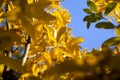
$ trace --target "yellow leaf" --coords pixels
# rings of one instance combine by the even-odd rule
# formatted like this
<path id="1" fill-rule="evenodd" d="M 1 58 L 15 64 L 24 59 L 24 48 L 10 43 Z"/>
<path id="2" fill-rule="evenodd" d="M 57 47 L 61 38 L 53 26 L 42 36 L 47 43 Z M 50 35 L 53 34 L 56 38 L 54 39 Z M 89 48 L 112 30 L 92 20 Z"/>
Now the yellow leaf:
<path id="1" fill-rule="evenodd" d="M 115 33 L 118 35 L 120 35 L 120 27 L 119 25 L 116 29 L 115 27 Z"/>
<path id="2" fill-rule="evenodd" d="M 53 28 L 51 28 L 48 26 L 44 26 L 45 32 L 47 36 L 48 39 L 47 42 L 50 46 L 51 45 L 55 44 L 56 41 L 54 37 L 54 33 Z"/>
<path id="3" fill-rule="evenodd" d="M 3 72 L 4 68 L 4 64 L 0 64 L 0 77 Z"/>
<path id="4" fill-rule="evenodd" d="M 40 72 L 40 70 L 38 66 L 38 64 L 33 64 L 32 71 L 34 76 L 38 76 L 38 72 Z"/>
<path id="5" fill-rule="evenodd" d="M 64 61 L 64 59 L 63 55 L 65 51 L 63 53 L 62 50 L 58 47 L 57 47 L 54 52 L 52 58 L 53 60 L 58 61 Z M 67 54 L 67 53 L 66 52 L 66 54 Z"/>
<path id="6" fill-rule="evenodd" d="M 47 6 L 51 4 L 51 2 L 49 1 L 43 0 L 45 1 L 40 0 L 39 1 L 33 4 L 28 5 L 26 11 L 27 9 L 26 13 L 26 17 L 28 14 L 28 17 L 33 17 L 41 20 L 46 21 L 55 20 L 56 18 L 50 14 L 45 11 L 44 8 L 49 7 Z M 31 16 L 29 16 L 29 15 L 30 15 Z"/>
<path id="7" fill-rule="evenodd" d="M 42 53 L 44 54 L 44 59 L 45 57 L 46 62 L 48 65 L 49 66 L 53 65 L 52 64 L 52 62 L 50 54 L 46 51 L 47 52 Z"/>
<path id="8" fill-rule="evenodd" d="M 32 4 L 34 0 L 27 0 L 28 4 Z"/>
<path id="9" fill-rule="evenodd" d="M 43 0 L 45 1 L 41 0 L 38 0 L 35 4 L 35 5 L 39 5 L 39 7 L 43 9 L 49 6 L 52 2 L 48 0 Z"/>
<path id="10" fill-rule="evenodd" d="M 8 12 L 1 15 L 0 17 L 3 18 L 7 18 L 8 23 L 9 22 L 13 22 L 18 19 L 18 15 L 16 15 L 20 12 L 20 8 L 18 7 L 13 10 L 9 11 Z"/>
<path id="11" fill-rule="evenodd" d="M 37 64 L 33 64 L 32 69 L 33 74 L 34 73 L 37 67 Z"/>
<path id="12" fill-rule="evenodd" d="M 22 74 L 21 77 L 22 78 L 30 77 L 32 75 L 28 73 L 24 73 L 26 74 Z"/>
<path id="13" fill-rule="evenodd" d="M 64 33 L 66 32 L 66 27 L 63 27 L 59 29 L 57 33 L 57 39 L 56 37 L 57 42 L 58 42 L 60 38 L 63 34 Z"/>
<path id="14" fill-rule="evenodd" d="M 70 34 L 72 29 L 71 28 L 67 28 L 67 34 Z"/>
<path id="15" fill-rule="evenodd" d="M 8 30 L 0 30 L 0 49 L 10 48 L 14 42 L 20 43 L 21 41 L 20 35 L 19 37 L 16 33 L 17 32 L 15 32 L 12 30 L 6 31 Z"/>
<path id="16" fill-rule="evenodd" d="M 74 39 L 70 40 L 71 41 L 67 43 L 69 44 L 76 44 L 77 42 L 77 44 L 85 41 L 84 40 L 84 39 L 79 37 L 77 38 L 72 38 Z"/>
<path id="17" fill-rule="evenodd" d="M 69 53 L 71 52 L 64 49 L 66 48 L 60 47 L 59 48 L 59 52 L 63 55 L 64 53 L 64 56 L 69 57 L 73 57 L 72 53 Z"/>
<path id="18" fill-rule="evenodd" d="M 54 52 L 55 54 L 54 50 L 55 52 L 54 48 L 50 48 L 50 53 L 49 51 L 50 55 L 50 56 L 54 56 Z"/>
<path id="19" fill-rule="evenodd" d="M 73 54 L 78 58 L 82 58 L 81 54 L 79 49 L 75 48 L 74 47 Z"/>
<path id="20" fill-rule="evenodd" d="M 35 1 L 37 2 L 30 4 L 27 3 L 27 0 L 19 0 L 21 1 L 18 0 L 13 1 L 15 2 L 16 8 L 12 9 L 14 10 L 9 11 L 1 16 L 3 18 L 7 18 L 8 21 L 14 21 L 20 19 L 22 18 L 20 17 L 34 18 L 32 17 L 45 21 L 55 20 L 57 18 L 53 16 L 45 11 L 44 9 L 50 5 L 52 3 L 50 1 L 46 0 L 42 1 L 44 0 Z"/>

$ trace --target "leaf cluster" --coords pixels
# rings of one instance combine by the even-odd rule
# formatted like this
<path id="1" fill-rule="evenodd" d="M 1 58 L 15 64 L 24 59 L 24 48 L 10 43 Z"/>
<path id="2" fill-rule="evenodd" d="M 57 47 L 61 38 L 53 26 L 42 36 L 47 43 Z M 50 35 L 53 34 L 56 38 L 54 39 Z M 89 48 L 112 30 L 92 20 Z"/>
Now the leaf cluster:
<path id="1" fill-rule="evenodd" d="M 57 63 L 62 62 L 70 58 L 73 58 L 73 52 L 74 54 L 75 55 L 80 55 L 80 48 L 79 43 L 83 42 L 85 40 L 81 37 L 79 37 L 75 38 L 72 34 L 71 36 L 71 28 L 68 28 L 67 25 L 70 21 L 71 16 L 68 11 L 69 10 L 63 9 L 60 5 L 60 1 L 58 0 L 43 0 L 45 1 L 40 0 L 36 1 L 37 0 L 19 0 L 21 1 L 15 0 L 7 0 L 9 1 L 2 0 L 0 8 L 1 8 L 0 17 L 1 21 L 0 36 L 0 61 L 1 65 L 0 66 L 0 77 L 4 80 L 7 78 L 4 76 L 10 74 L 7 79 L 11 80 L 16 79 L 29 80 L 41 80 L 45 79 L 48 80 L 44 76 L 44 72 L 49 68 Z"/>
<path id="2" fill-rule="evenodd" d="M 96 21 L 96 23 L 95 27 L 101 29 L 114 29 L 115 32 L 118 36 L 113 37 L 109 39 L 104 42 L 103 42 L 102 46 L 105 47 L 105 46 L 109 47 L 111 46 L 115 46 L 119 45 L 119 33 L 120 35 L 119 30 L 119 13 L 115 13 L 115 11 L 117 12 L 119 10 L 118 7 L 120 3 L 119 1 L 116 1 L 112 0 L 114 1 L 106 0 L 108 1 L 104 0 L 102 2 L 102 0 L 100 1 L 87 1 L 87 4 L 90 9 L 82 9 L 86 12 L 85 13 L 89 14 L 82 20 L 87 22 L 87 28 L 89 28 L 91 23 L 95 23 Z M 116 19 L 117 25 L 115 25 L 114 20 L 115 19 Z M 91 11 L 93 11 L 91 7 L 92 7 L 96 8 L 94 10 L 94 12 Z M 93 16 L 93 15 L 97 15 L 98 16 Z M 91 2 L 91 6 L 90 4 Z M 112 16 L 112 20 L 111 18 Z M 101 15 L 98 15 L 99 14 Z M 101 20 L 103 21 L 100 21 Z"/>
<path id="3" fill-rule="evenodd" d="M 1 0 L 0 3 L 0 59 L 0 79 L 5 80 L 116 80 L 120 79 L 119 59 L 120 58 L 119 45 L 120 40 L 118 36 L 110 39 L 106 40 L 100 48 L 96 50 L 94 48 L 92 51 L 82 50 L 81 49 L 80 43 L 84 42 L 84 39 L 81 37 L 74 37 L 71 33 L 71 28 L 67 27 L 67 26 L 70 22 L 71 16 L 68 10 L 64 9 L 60 4 L 60 0 Z M 87 4 L 89 8 L 84 9 L 84 11 L 88 14 L 84 19 L 87 23 L 87 28 L 89 28 L 91 23 L 97 22 L 103 19 L 106 19 L 102 16 L 107 15 L 108 17 L 110 13 L 115 10 L 118 6 L 116 1 L 110 2 L 106 0 L 105 0 L 107 4 L 105 7 L 104 12 L 101 12 L 104 10 L 98 11 L 98 2 L 88 1 L 87 0 Z M 115 26 L 112 22 L 108 21 L 104 22 L 100 22 L 96 24 L 97 29 L 98 28 L 111 29 L 115 29 L 118 34 L 119 34 L 119 26 Z M 112 49 L 108 46 L 114 46 L 112 45 L 117 45 Z"/>

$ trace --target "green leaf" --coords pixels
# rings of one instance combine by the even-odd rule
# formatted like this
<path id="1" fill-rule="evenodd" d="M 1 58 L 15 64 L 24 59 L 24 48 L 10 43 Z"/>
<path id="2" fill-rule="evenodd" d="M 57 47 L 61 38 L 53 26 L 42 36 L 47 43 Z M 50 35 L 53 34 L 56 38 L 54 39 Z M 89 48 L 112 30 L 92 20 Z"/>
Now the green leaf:
<path id="1" fill-rule="evenodd" d="M 86 8 L 84 9 L 83 9 L 85 13 L 90 14 L 92 14 L 91 10 L 87 8 Z"/>
<path id="2" fill-rule="evenodd" d="M 105 41 L 102 45 L 103 47 L 107 47 L 116 45 L 120 44 L 120 37 L 113 37 Z"/>
<path id="3" fill-rule="evenodd" d="M 21 65 L 21 63 L 16 60 L 10 58 L 6 56 L 1 55 L 3 53 L 0 53 L 0 59 L 0 63 L 6 64 L 8 66 L 12 69 L 16 70 L 22 73 L 26 73 L 27 72 L 26 68 Z"/>
<path id="4" fill-rule="evenodd" d="M 97 14 L 94 14 L 88 15 L 85 17 L 84 17 L 83 21 L 94 22 L 96 22 L 102 19 L 102 17 L 101 13 Z"/>
<path id="5" fill-rule="evenodd" d="M 96 24 L 96 28 L 100 28 L 109 29 L 114 29 L 115 27 L 115 25 L 110 22 L 101 22 Z"/>
<path id="6" fill-rule="evenodd" d="M 97 13 L 99 14 L 91 14 L 84 17 L 83 21 L 86 21 L 87 23 L 87 29 L 89 29 L 91 23 L 96 22 L 102 19 L 103 17 L 102 18 L 102 13 Z"/>
<path id="7" fill-rule="evenodd" d="M 95 2 L 89 1 L 87 1 L 87 4 L 90 8 L 90 10 L 96 12 L 97 10 L 97 6 L 93 3 Z"/>
<path id="8" fill-rule="evenodd" d="M 106 7 L 105 12 L 104 14 L 107 15 L 115 8 L 117 3 L 116 2 L 112 2 L 114 3 L 111 3 Z"/>
<path id="9" fill-rule="evenodd" d="M 87 29 L 89 29 L 91 24 L 91 22 L 87 22 Z"/>
<path id="10" fill-rule="evenodd" d="M 7 48 L 7 49 L 11 48 L 11 47 L 14 41 L 15 42 L 20 43 L 21 41 L 21 40 L 20 36 L 18 36 L 15 31 L 14 33 L 14 30 L 8 30 L 10 31 L 5 30 L 1 30 L 0 33 L 0 49 L 4 49 Z"/>

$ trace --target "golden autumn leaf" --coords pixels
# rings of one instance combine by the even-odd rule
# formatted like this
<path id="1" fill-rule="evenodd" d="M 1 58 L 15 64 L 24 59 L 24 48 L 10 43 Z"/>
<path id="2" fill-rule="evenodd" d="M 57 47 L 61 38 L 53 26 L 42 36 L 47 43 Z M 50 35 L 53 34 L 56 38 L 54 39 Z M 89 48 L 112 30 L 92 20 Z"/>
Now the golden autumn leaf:
<path id="1" fill-rule="evenodd" d="M 36 70 L 37 64 L 33 64 L 32 69 L 33 72 Z"/>
<path id="2" fill-rule="evenodd" d="M 6 12 L 8 13 L 3 13 L 0 17 L 1 18 L 6 18 L 8 22 L 13 22 L 17 20 L 19 18 L 18 13 L 20 13 L 20 11 L 21 11 L 19 7 L 15 8 L 14 10 L 10 11 Z"/>
<path id="3" fill-rule="evenodd" d="M 84 39 L 80 37 L 76 38 L 74 38 L 69 41 L 68 44 L 77 44 L 85 41 L 84 40 Z"/>
<path id="4" fill-rule="evenodd" d="M 31 74 L 27 73 L 24 74 L 23 75 L 22 73 L 21 78 L 25 78 L 31 76 Z"/>
<path id="5" fill-rule="evenodd" d="M 32 37 L 33 37 L 34 32 L 33 31 L 33 25 L 31 23 L 33 22 L 28 21 L 28 19 L 32 19 L 34 18 L 44 21 L 49 21 L 57 19 L 49 13 L 47 13 L 44 9 L 50 5 L 51 3 L 51 2 L 47 0 L 41 1 L 43 0 L 40 0 L 34 3 L 30 4 L 27 3 L 26 0 L 25 1 L 23 0 L 19 1 L 15 0 L 15 3 L 14 3 L 16 6 L 16 8 L 12 9 L 14 10 L 8 11 L 8 12 L 1 15 L 1 18 L 7 18 L 7 21 L 10 22 L 21 20 L 23 28 L 25 29 L 26 33 Z"/>
<path id="6" fill-rule="evenodd" d="M 114 30 L 117 35 L 120 35 L 120 26 L 116 27 L 118 28 L 114 28 L 116 29 Z"/>
<path id="7" fill-rule="evenodd" d="M 57 41 L 58 42 L 60 38 L 63 34 L 64 33 L 66 32 L 66 27 L 63 27 L 58 30 L 56 39 Z"/>
<path id="8" fill-rule="evenodd" d="M 28 4 L 32 4 L 34 1 L 35 0 L 27 0 Z"/>
<path id="9" fill-rule="evenodd" d="M 33 4 L 29 4 L 27 7 L 26 12 L 26 17 L 29 13 L 29 16 L 27 17 L 32 17 L 45 21 L 55 20 L 56 18 L 50 14 L 45 11 L 44 8 L 45 8 L 52 3 L 49 1 L 49 2 L 45 0 L 46 1 L 39 0 L 39 1 Z M 44 17 L 44 15 L 45 15 L 45 16 Z"/>
<path id="10" fill-rule="evenodd" d="M 39 71 L 37 67 L 39 66 L 37 64 L 33 64 L 32 69 L 33 74 L 34 76 L 38 76 L 38 73 Z"/>
<path id="11" fill-rule="evenodd" d="M 10 20 L 8 21 L 18 20 L 16 19 L 21 19 L 22 16 L 24 16 L 28 18 L 34 18 L 32 17 L 45 21 L 55 20 L 56 18 L 50 14 L 45 11 L 44 9 L 50 5 L 52 3 L 50 1 L 44 0 L 45 1 L 40 0 L 35 3 L 29 4 L 27 4 L 26 0 L 24 1 L 25 0 L 17 1 L 15 0 L 15 2 L 17 6 L 18 7 L 10 11 L 8 11 L 8 12 L 3 14 L 2 17 L 6 17 L 6 18 Z"/>
<path id="12" fill-rule="evenodd" d="M 4 66 L 4 64 L 0 64 L 0 76 L 1 76 L 4 69 L 5 64 Z"/>
<path id="13" fill-rule="evenodd" d="M 47 64 L 49 65 L 47 66 L 51 66 L 52 64 L 52 60 L 50 54 L 46 51 L 45 53 L 44 51 L 44 55 L 43 53 L 46 63 Z"/>
<path id="14" fill-rule="evenodd" d="M 64 48 L 65 47 L 59 47 L 59 52 L 62 56 L 63 54 L 64 59 L 66 57 L 73 57 L 72 53 Z"/>

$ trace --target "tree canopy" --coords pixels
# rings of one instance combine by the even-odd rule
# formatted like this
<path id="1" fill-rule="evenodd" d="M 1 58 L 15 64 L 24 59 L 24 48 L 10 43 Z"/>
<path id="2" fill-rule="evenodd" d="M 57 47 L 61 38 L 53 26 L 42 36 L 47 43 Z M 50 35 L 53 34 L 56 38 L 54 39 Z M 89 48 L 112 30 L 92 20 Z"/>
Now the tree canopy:
<path id="1" fill-rule="evenodd" d="M 86 49 L 82 50 L 81 49 L 80 43 L 84 42 L 84 38 L 80 37 L 75 37 L 71 32 L 72 29 L 67 26 L 71 21 L 71 16 L 68 10 L 61 6 L 61 0 L 0 0 L 0 79 L 3 80 L 116 80 L 120 79 L 120 68 L 119 70 L 120 54 L 119 50 L 120 46 L 119 44 L 120 42 L 120 15 L 120 0 L 86 0 L 88 7 L 82 10 L 88 14 L 84 17 L 83 21 L 87 22 L 86 26 L 88 30 L 93 22 L 97 25 L 94 26 L 99 29 L 113 29 L 117 35 L 103 42 L 102 46 L 97 49 L 94 49 L 90 51 Z M 118 22 L 116 26 L 113 21 Z"/>

